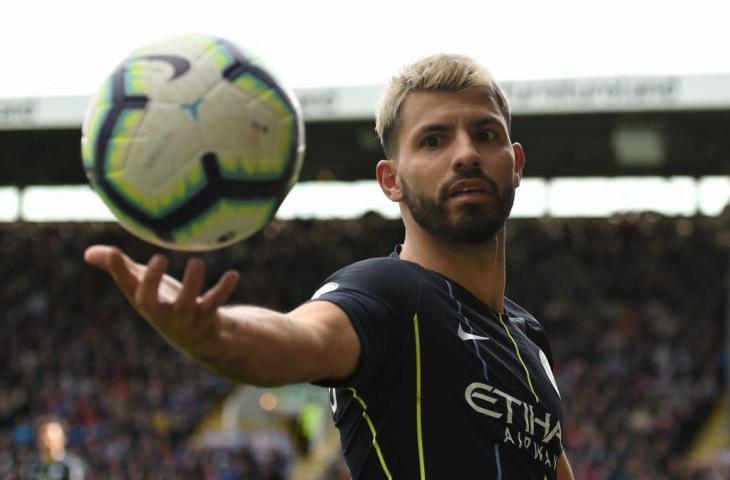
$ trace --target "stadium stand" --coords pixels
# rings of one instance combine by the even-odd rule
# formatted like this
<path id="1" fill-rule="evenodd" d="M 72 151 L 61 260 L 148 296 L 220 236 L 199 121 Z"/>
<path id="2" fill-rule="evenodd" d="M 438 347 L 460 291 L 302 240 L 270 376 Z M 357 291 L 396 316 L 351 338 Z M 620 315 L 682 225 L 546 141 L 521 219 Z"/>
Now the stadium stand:
<path id="1" fill-rule="evenodd" d="M 647 214 L 604 220 L 514 220 L 509 225 L 508 295 L 541 319 L 551 340 L 566 416 L 563 438 L 577 477 L 584 480 L 730 479 L 730 471 L 722 464 L 693 468 L 686 459 L 687 450 L 721 393 L 726 359 L 721 356 L 728 272 L 727 234 L 720 219 L 665 218 Z M 0 224 L 0 248 L 4 255 L 0 270 L 5 285 L 0 291 L 1 324 L 0 359 L 0 478 L 21 479 L 35 456 L 33 420 L 44 414 L 55 413 L 70 423 L 69 449 L 87 462 L 89 479 L 164 478 L 189 479 L 288 479 L 297 450 L 292 438 L 258 443 L 255 435 L 219 448 L 199 448 L 191 438 L 205 416 L 219 406 L 234 386 L 209 374 L 171 348 L 135 316 L 106 276 L 81 262 L 85 246 L 99 242 L 121 245 L 136 259 L 146 259 L 155 249 L 134 239 L 114 224 Z M 305 300 L 330 272 L 358 258 L 387 254 L 402 236 L 402 225 L 371 214 L 356 221 L 276 221 L 252 239 L 228 249 L 206 254 L 211 282 L 232 265 L 243 273 L 235 301 L 288 309 Z M 350 478 L 340 458 L 322 478 L 332 480 Z M 174 253 L 172 270 L 179 275 L 185 256 Z"/>

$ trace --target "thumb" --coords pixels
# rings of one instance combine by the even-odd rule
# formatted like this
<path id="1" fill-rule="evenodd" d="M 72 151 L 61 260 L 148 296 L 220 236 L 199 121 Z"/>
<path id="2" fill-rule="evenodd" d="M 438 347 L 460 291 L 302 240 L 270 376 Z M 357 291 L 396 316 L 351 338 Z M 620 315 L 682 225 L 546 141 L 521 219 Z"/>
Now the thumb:
<path id="1" fill-rule="evenodd" d="M 136 264 L 130 259 L 117 247 L 104 245 L 94 245 L 86 249 L 84 256 L 84 260 L 89 264 L 106 271 L 111 275 L 115 282 L 128 298 L 132 298 L 139 282 L 137 275 L 145 268 Z"/>
<path id="2" fill-rule="evenodd" d="M 122 255 L 120 250 L 115 247 L 104 245 L 92 245 L 84 251 L 84 260 L 91 265 L 109 271 L 111 270 L 113 262 L 113 257 Z"/>

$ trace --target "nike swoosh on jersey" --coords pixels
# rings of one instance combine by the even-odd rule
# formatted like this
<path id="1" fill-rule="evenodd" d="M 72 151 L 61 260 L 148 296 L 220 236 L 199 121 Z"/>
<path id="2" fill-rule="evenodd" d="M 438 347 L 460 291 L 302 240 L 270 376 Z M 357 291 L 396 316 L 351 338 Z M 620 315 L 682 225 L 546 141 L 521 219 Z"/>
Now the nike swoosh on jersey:
<path id="1" fill-rule="evenodd" d="M 465 332 L 462 327 L 461 323 L 459 323 L 457 334 L 459 338 L 465 341 L 476 340 L 490 340 L 489 337 L 477 335 L 470 333 Z"/>

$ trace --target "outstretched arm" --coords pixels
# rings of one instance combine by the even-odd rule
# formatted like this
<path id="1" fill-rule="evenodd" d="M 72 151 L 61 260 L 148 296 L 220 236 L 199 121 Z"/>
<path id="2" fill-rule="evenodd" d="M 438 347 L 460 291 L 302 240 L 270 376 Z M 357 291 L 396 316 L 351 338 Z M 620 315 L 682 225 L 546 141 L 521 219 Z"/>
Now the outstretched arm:
<path id="1" fill-rule="evenodd" d="M 164 255 L 154 255 L 146 266 L 134 262 L 116 247 L 92 246 L 84 253 L 87 262 L 108 272 L 135 310 L 170 343 L 215 372 L 238 382 L 266 386 L 330 379 L 343 379 L 355 370 L 360 354 L 359 339 L 346 314 L 334 304 L 323 301 L 306 303 L 287 314 L 253 306 L 223 306 L 238 285 L 239 274 L 228 270 L 211 289 L 202 292 L 206 267 L 201 258 L 189 258 L 181 283 L 166 273 L 169 261 Z"/>

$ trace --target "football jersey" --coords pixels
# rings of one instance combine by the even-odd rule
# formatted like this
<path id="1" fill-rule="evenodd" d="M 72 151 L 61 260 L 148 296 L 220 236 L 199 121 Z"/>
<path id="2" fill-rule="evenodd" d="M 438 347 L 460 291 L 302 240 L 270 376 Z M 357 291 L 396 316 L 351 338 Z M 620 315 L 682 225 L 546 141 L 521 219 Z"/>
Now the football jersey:
<path id="1" fill-rule="evenodd" d="M 317 384 L 328 386 L 334 421 L 340 432 L 343 453 L 354 479 L 505 479 L 534 480 L 556 479 L 557 462 L 562 452 L 562 412 L 559 392 L 551 371 L 551 353 L 542 328 L 533 316 L 505 297 L 503 313 L 496 312 L 451 279 L 411 262 L 400 260 L 395 253 L 389 257 L 371 259 L 352 264 L 333 274 L 317 291 L 312 300 L 333 302 L 346 312 L 361 342 L 361 355 L 354 373 L 344 381 L 322 381 Z"/>

